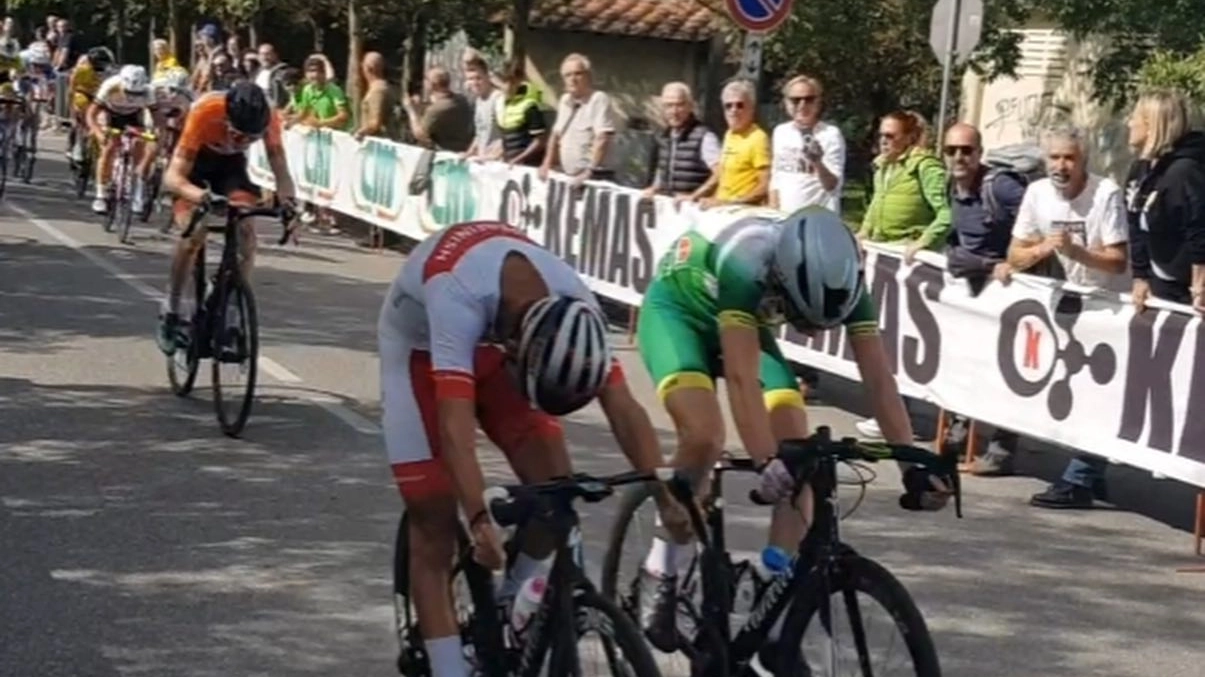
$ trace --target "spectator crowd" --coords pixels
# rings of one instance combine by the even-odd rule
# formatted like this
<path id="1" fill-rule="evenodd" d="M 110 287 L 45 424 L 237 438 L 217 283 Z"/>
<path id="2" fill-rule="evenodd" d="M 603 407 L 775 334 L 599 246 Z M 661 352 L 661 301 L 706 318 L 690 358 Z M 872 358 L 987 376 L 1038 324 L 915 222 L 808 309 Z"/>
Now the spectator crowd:
<path id="1" fill-rule="evenodd" d="M 855 233 L 860 240 L 901 245 L 907 262 L 923 250 L 945 254 L 948 270 L 978 291 L 988 284 L 1007 284 L 1016 271 L 1062 279 L 1080 285 L 1130 293 L 1140 309 L 1153 298 L 1188 305 L 1205 314 L 1205 135 L 1190 126 L 1190 102 L 1175 91 L 1151 91 L 1140 97 L 1128 118 L 1129 142 L 1135 156 L 1123 186 L 1088 170 L 1091 146 L 1084 131 L 1066 125 L 1044 130 L 1039 143 L 985 151 L 980 131 L 967 123 L 954 124 L 933 139 L 923 116 L 901 109 L 879 119 L 870 200 Z M 559 65 L 563 88 L 550 123 L 543 110 L 544 92 L 528 78 L 525 62 L 511 59 L 494 72 L 480 53 L 467 49 L 460 64 L 464 92 L 453 91 L 451 72 L 438 66 L 425 71 L 421 92 L 401 96 L 387 80 L 385 58 L 375 51 L 362 56 L 362 97 L 353 107 L 326 56 L 314 53 L 297 68 L 281 62 L 271 43 L 244 50 L 237 35 L 210 24 L 197 30 L 191 80 L 197 92 L 220 90 L 239 77 L 252 79 L 265 90 L 288 124 L 347 131 L 359 138 L 382 137 L 461 154 L 467 160 L 490 160 L 536 168 L 542 178 L 555 171 L 575 181 L 616 179 L 618 166 L 616 112 L 610 96 L 596 87 L 589 57 L 570 53 Z M 751 82 L 733 79 L 719 93 L 726 129 L 719 133 L 702 122 L 691 87 L 681 82 L 666 83 L 661 92 L 662 127 L 657 133 L 645 196 L 659 195 L 703 205 L 765 205 L 788 212 L 817 204 L 840 214 L 848 148 L 841 130 L 827 119 L 823 82 L 807 74 L 788 79 L 779 91 L 787 119 L 766 132 L 756 121 L 758 92 Z M 1035 507 L 1083 508 L 1106 496 L 1104 459 L 1084 454 L 1073 459 L 1059 480 L 1030 500 Z M 1018 435 L 997 429 L 970 471 L 981 476 L 1011 474 Z M 67 21 L 51 16 L 35 37 L 53 46 L 57 65 L 70 64 L 76 50 Z M 155 70 L 179 66 L 164 40 L 154 43 Z M 863 437 L 881 437 L 876 421 L 857 424 Z M 956 419 L 951 431 L 966 430 L 968 421 Z M 0 30 L 13 34 L 11 19 Z"/>

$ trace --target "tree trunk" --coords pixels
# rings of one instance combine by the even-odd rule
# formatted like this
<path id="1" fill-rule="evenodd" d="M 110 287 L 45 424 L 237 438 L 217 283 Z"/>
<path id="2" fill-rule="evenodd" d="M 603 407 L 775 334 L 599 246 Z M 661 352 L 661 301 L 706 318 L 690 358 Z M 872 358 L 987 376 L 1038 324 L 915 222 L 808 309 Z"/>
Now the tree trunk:
<path id="1" fill-rule="evenodd" d="M 360 65 L 363 54 L 363 43 L 361 35 L 359 15 L 359 0 L 347 0 L 347 22 L 349 42 L 347 72 L 347 95 L 350 102 L 352 102 L 353 110 L 358 110 L 358 106 L 363 90 L 363 74 Z"/>
<path id="2" fill-rule="evenodd" d="M 426 48 L 427 18 L 426 13 L 420 8 L 414 15 L 412 21 L 412 28 L 404 41 L 405 51 L 403 70 L 403 95 L 420 92 L 424 77 Z"/>
<path id="3" fill-rule="evenodd" d="M 514 15 L 512 19 L 512 32 L 511 57 L 520 60 L 525 59 L 529 35 L 529 19 L 533 3 L 532 0 L 514 0 Z"/>
<path id="4" fill-rule="evenodd" d="M 167 17 L 166 21 L 167 31 L 167 38 L 169 45 L 170 53 L 179 59 L 179 29 L 178 25 L 180 17 L 176 5 L 176 0 L 166 0 L 166 9 Z"/>
<path id="5" fill-rule="evenodd" d="M 117 63 L 125 63 L 125 36 L 127 28 L 126 0 L 119 0 L 116 4 L 116 15 L 115 19 L 116 29 L 116 55 Z"/>

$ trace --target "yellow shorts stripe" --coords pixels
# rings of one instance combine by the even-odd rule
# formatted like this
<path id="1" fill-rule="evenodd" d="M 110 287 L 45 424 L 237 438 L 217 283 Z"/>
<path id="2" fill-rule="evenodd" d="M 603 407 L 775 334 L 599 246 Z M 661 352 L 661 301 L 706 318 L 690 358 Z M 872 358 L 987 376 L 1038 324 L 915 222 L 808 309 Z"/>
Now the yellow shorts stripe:
<path id="1" fill-rule="evenodd" d="M 846 325 L 846 330 L 849 336 L 873 336 L 879 334 L 879 327 L 877 321 L 867 321 L 865 322 L 856 322 Z"/>
<path id="2" fill-rule="evenodd" d="M 805 402 L 801 391 L 797 389 L 778 389 L 774 390 L 766 391 L 763 395 L 766 410 L 771 412 L 780 407 L 793 407 L 802 410 L 806 410 Z"/>
<path id="3" fill-rule="evenodd" d="M 671 392 L 685 388 L 699 388 L 714 392 L 715 388 L 714 381 L 709 374 L 699 372 L 678 372 L 664 377 L 657 386 L 657 394 L 662 403 Z"/>
<path id="4" fill-rule="evenodd" d="M 718 324 L 720 328 L 735 326 L 739 327 L 758 328 L 758 321 L 753 315 L 747 312 L 735 310 L 723 310 L 718 315 Z"/>

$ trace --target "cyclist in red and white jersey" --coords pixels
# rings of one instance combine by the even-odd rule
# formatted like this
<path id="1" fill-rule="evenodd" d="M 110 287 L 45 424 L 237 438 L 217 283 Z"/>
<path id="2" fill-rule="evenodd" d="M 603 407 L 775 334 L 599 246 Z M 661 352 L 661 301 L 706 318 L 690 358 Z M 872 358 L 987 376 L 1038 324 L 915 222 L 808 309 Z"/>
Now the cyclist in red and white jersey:
<path id="1" fill-rule="evenodd" d="M 469 521 L 476 556 L 485 566 L 501 569 L 504 558 L 482 495 L 486 485 L 474 450 L 477 424 L 506 455 L 521 482 L 539 482 L 572 472 L 559 417 L 570 414 L 597 398 L 621 449 L 636 469 L 650 471 L 662 463 L 657 438 L 647 413 L 634 398 L 609 347 L 604 316 L 590 290 L 570 266 L 505 223 L 473 222 L 455 225 L 434 234 L 413 250 L 391 286 L 378 323 L 384 436 L 390 462 L 409 515 L 411 592 L 435 677 L 468 677 L 450 594 L 449 578 L 456 542 L 458 501 Z M 529 541 L 516 561 L 503 596 L 540 570 L 552 544 Z M 681 513 L 664 493 L 657 497 L 665 522 L 682 523 Z"/>

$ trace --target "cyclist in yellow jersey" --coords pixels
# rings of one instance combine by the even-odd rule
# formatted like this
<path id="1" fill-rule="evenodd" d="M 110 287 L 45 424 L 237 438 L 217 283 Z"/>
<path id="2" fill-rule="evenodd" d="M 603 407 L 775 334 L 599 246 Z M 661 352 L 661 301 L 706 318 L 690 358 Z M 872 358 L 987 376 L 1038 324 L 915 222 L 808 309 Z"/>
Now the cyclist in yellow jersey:
<path id="1" fill-rule="evenodd" d="M 114 59 L 108 48 L 100 47 L 89 51 L 80 57 L 71 73 L 68 86 L 72 96 L 72 115 L 73 123 L 68 143 L 68 156 L 74 162 L 80 162 L 83 157 L 82 143 L 87 139 L 86 131 L 80 134 L 80 130 L 86 130 L 86 121 L 85 116 L 91 101 L 100 87 L 106 72 L 112 66 Z"/>
<path id="2" fill-rule="evenodd" d="M 2 38 L 0 42 L 0 98 L 12 100 L 18 100 L 22 99 L 15 83 L 15 79 L 22 66 L 19 54 L 19 46 L 16 40 L 9 38 Z M 24 113 L 24 104 L 5 103 L 0 105 L 0 116 L 6 124 L 15 124 L 20 121 Z"/>

